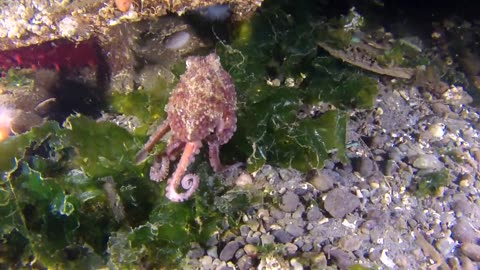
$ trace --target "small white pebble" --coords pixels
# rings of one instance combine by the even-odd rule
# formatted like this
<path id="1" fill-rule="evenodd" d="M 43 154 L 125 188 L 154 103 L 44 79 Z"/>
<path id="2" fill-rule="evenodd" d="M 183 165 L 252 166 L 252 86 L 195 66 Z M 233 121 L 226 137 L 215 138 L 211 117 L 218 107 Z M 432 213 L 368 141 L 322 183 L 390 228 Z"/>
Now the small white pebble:
<path id="1" fill-rule="evenodd" d="M 381 254 L 380 259 L 381 262 L 386 266 L 390 268 L 394 268 L 396 266 L 395 262 L 392 259 L 388 257 L 386 253 L 389 250 L 384 249 Z"/>

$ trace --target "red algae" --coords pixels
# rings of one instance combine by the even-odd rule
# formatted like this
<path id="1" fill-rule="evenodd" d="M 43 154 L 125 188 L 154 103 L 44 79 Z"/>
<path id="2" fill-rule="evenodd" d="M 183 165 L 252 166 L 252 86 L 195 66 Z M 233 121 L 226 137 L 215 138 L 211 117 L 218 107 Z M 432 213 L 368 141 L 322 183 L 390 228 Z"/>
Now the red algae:
<path id="1" fill-rule="evenodd" d="M 17 67 L 37 69 L 40 68 L 54 68 L 59 71 L 64 69 L 69 70 L 75 69 L 80 67 L 93 66 L 97 66 L 100 58 L 100 47 L 95 39 L 79 42 L 75 42 L 64 39 L 60 39 L 55 41 L 47 42 L 42 44 L 9 50 L 4 51 L 0 51 L 0 67 L 6 70 Z"/>

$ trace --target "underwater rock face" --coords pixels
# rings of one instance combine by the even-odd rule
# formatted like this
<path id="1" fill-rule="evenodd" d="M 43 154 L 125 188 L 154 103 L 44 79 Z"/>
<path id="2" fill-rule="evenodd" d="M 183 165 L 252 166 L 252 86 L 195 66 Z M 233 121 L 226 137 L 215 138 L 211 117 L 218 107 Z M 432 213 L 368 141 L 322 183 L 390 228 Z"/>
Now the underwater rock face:
<path id="1" fill-rule="evenodd" d="M 85 40 L 95 36 L 102 36 L 108 39 L 110 27 L 126 22 L 133 22 L 163 16 L 169 13 L 175 13 L 181 15 L 189 11 L 199 10 L 210 6 L 221 7 L 219 12 L 217 7 L 208 13 L 216 12 L 212 16 L 224 16 L 226 10 L 231 13 L 234 20 L 240 20 L 248 17 L 262 4 L 261 0 L 220 1 L 216 0 L 186 1 L 145 0 L 113 1 L 96 0 L 86 1 L 56 1 L 32 0 L 28 1 L 0 1 L 0 50 L 5 50 L 43 43 L 61 38 L 65 38 L 77 41 Z"/>

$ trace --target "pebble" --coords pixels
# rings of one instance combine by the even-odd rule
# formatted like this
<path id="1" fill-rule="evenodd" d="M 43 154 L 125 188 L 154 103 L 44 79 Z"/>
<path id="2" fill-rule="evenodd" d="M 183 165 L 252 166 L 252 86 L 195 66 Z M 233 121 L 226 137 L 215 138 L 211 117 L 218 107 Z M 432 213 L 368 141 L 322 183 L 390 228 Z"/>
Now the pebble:
<path id="1" fill-rule="evenodd" d="M 288 233 L 294 237 L 296 237 L 295 238 L 300 236 L 303 235 L 304 231 L 304 229 L 300 226 L 297 224 L 288 224 L 285 229 L 287 233 Z"/>
<path id="2" fill-rule="evenodd" d="M 364 241 L 366 237 L 362 235 L 346 235 L 339 240 L 339 247 L 343 250 L 348 252 L 352 252 L 358 250 L 364 242 Z"/>
<path id="3" fill-rule="evenodd" d="M 327 246 L 323 249 L 327 256 L 331 256 L 335 260 L 338 267 L 338 268 L 343 269 L 348 269 L 353 263 L 349 256 L 346 252 L 336 248 L 329 246 Z"/>
<path id="4" fill-rule="evenodd" d="M 217 246 L 214 246 L 210 248 L 207 251 L 207 255 L 213 258 L 218 258 L 218 250 Z"/>
<path id="5" fill-rule="evenodd" d="M 254 232 L 254 233 L 247 235 L 246 239 L 246 243 L 256 245 L 260 244 L 260 237 L 261 233 L 259 232 Z"/>
<path id="6" fill-rule="evenodd" d="M 274 207 L 273 206 L 270 210 L 270 214 L 273 218 L 278 219 L 276 220 L 283 219 L 285 216 L 285 212 L 281 211 L 278 209 Z"/>
<path id="7" fill-rule="evenodd" d="M 250 227 L 246 225 L 241 225 L 240 228 L 240 232 L 241 236 L 246 237 L 250 231 Z"/>
<path id="8" fill-rule="evenodd" d="M 374 173 L 375 169 L 373 160 L 370 159 L 370 158 L 364 157 L 360 157 L 355 164 L 355 168 L 357 172 L 359 172 L 361 176 L 366 178 L 367 177 L 371 176 Z"/>
<path id="9" fill-rule="evenodd" d="M 200 247 L 196 247 L 192 249 L 191 249 L 188 254 L 188 257 L 193 259 L 197 259 L 203 256 L 205 253 L 204 249 Z"/>
<path id="10" fill-rule="evenodd" d="M 435 243 L 435 246 L 440 253 L 445 256 L 446 256 L 452 252 L 456 245 L 455 241 L 452 238 L 448 237 L 444 237 L 446 238 L 442 238 L 438 239 Z"/>
<path id="11" fill-rule="evenodd" d="M 480 262 L 480 246 L 472 243 L 464 243 L 463 245 L 462 243 L 461 250 L 462 254 L 463 254 L 472 260 L 476 262 Z"/>
<path id="12" fill-rule="evenodd" d="M 279 207 L 280 207 L 280 209 L 288 213 L 290 213 L 294 212 L 297 208 L 300 201 L 299 196 L 294 193 L 295 192 L 287 191 L 282 197 L 282 202 Z"/>
<path id="13" fill-rule="evenodd" d="M 290 261 L 290 265 L 291 265 L 293 270 L 303 270 L 304 268 L 302 264 L 295 258 L 292 258 Z"/>
<path id="14" fill-rule="evenodd" d="M 314 221 L 316 221 L 323 217 L 323 215 L 320 210 L 318 206 L 314 205 L 307 211 L 307 220 L 311 222 Z"/>
<path id="15" fill-rule="evenodd" d="M 444 165 L 435 155 L 431 154 L 421 154 L 416 157 L 412 164 L 415 168 L 429 170 L 437 170 L 441 169 L 445 166 Z"/>
<path id="16" fill-rule="evenodd" d="M 256 257 L 258 253 L 258 250 L 256 246 L 252 244 L 248 244 L 244 246 L 244 250 L 246 255 L 252 257 Z"/>
<path id="17" fill-rule="evenodd" d="M 403 152 L 397 147 L 392 147 L 388 150 L 388 154 L 389 158 L 397 162 L 400 162 L 405 156 Z"/>
<path id="18" fill-rule="evenodd" d="M 262 246 L 269 245 L 274 243 L 275 237 L 272 235 L 268 234 L 264 234 L 260 237 Z"/>
<path id="19" fill-rule="evenodd" d="M 287 243 L 292 241 L 294 237 L 288 233 L 284 230 L 283 229 L 279 229 L 272 232 L 272 234 L 278 242 L 283 243 Z"/>
<path id="20" fill-rule="evenodd" d="M 476 204 L 469 202 L 466 198 L 462 198 L 454 201 L 453 206 L 453 210 L 456 212 L 457 216 L 461 216 L 461 215 L 469 217 L 470 216 L 480 217 L 480 210 L 479 206 L 475 205 Z"/>
<path id="21" fill-rule="evenodd" d="M 213 258 L 209 256 L 203 256 L 199 261 L 202 266 L 201 268 L 204 269 L 214 269 L 212 268 Z"/>
<path id="22" fill-rule="evenodd" d="M 235 252 L 240 248 L 240 243 L 236 241 L 232 241 L 228 243 L 227 243 L 225 247 L 222 250 L 219 257 L 221 261 L 227 261 L 231 260 L 234 256 Z"/>
<path id="23" fill-rule="evenodd" d="M 478 240 L 479 237 L 472 227 L 472 226 L 469 221 L 465 218 L 462 217 L 457 219 L 457 223 L 453 226 L 452 230 L 453 236 L 454 239 L 462 243 L 474 242 Z"/>
<path id="24" fill-rule="evenodd" d="M 284 245 L 284 249 L 285 251 L 287 256 L 291 256 L 295 254 L 298 249 L 298 248 L 295 244 L 291 243 L 287 243 Z"/>
<path id="25" fill-rule="evenodd" d="M 251 269 L 254 265 L 253 259 L 251 257 L 247 256 L 242 256 L 244 257 L 239 258 L 237 262 L 237 266 L 239 270 L 246 270 Z"/>
<path id="26" fill-rule="evenodd" d="M 334 181 L 331 176 L 322 171 L 316 171 L 312 177 L 306 180 L 310 183 L 318 190 L 322 192 L 328 191 L 329 190 L 333 188 Z"/>
<path id="27" fill-rule="evenodd" d="M 327 193 L 324 204 L 325 209 L 332 217 L 337 218 L 342 218 L 349 213 L 350 213 L 358 207 L 360 206 L 360 200 L 354 195 L 347 190 L 341 188 L 337 188 Z"/>

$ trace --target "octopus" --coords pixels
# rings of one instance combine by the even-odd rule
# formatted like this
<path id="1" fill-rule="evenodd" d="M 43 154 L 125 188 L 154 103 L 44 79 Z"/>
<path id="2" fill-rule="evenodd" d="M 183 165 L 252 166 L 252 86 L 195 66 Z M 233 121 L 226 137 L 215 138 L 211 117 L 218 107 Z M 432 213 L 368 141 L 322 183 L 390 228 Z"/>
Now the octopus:
<path id="1" fill-rule="evenodd" d="M 181 202 L 187 200 L 197 190 L 199 183 L 199 177 L 194 174 L 186 174 L 188 167 L 194 160 L 204 142 L 208 144 L 209 160 L 214 172 L 221 172 L 224 168 L 219 157 L 219 147 L 230 140 L 236 129 L 236 93 L 232 78 L 223 68 L 217 54 L 212 53 L 207 56 L 189 56 L 186 61 L 186 71 L 180 78 L 179 82 L 173 90 L 165 109 L 167 116 L 164 121 L 151 136 L 141 151 L 137 154 L 137 163 L 144 161 L 155 145 L 159 141 L 170 131 L 171 135 L 164 152 L 156 156 L 150 171 L 150 179 L 159 182 L 166 178 L 169 170 L 170 162 L 179 159 L 176 169 L 167 182 L 166 197 L 174 202 Z"/>

